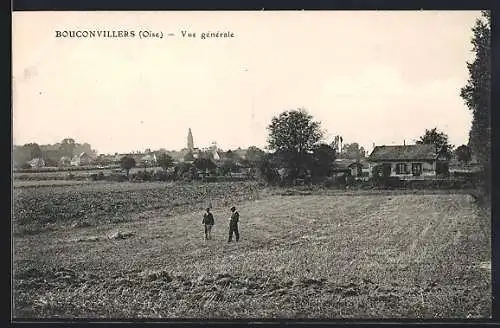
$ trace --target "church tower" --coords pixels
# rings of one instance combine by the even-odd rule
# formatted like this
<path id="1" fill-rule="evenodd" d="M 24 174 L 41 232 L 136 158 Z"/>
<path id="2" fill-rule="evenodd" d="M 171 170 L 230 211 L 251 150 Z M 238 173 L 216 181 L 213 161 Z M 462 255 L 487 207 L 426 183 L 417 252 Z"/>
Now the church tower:
<path id="1" fill-rule="evenodd" d="M 192 133 L 190 127 L 188 131 L 187 143 L 187 147 L 189 151 L 193 151 L 194 149 L 194 145 Z"/>

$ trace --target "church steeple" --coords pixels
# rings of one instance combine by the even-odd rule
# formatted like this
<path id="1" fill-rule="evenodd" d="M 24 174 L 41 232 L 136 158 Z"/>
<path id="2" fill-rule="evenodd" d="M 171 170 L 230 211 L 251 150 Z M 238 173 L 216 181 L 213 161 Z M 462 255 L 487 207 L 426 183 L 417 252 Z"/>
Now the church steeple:
<path id="1" fill-rule="evenodd" d="M 188 150 L 193 151 L 194 149 L 194 145 L 192 133 L 190 128 L 188 129 L 187 146 Z"/>

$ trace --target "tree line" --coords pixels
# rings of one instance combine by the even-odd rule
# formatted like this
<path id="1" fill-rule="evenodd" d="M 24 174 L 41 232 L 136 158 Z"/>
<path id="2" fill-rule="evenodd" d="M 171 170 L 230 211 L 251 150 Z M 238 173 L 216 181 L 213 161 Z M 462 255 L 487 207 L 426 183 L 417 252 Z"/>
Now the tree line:
<path id="1" fill-rule="evenodd" d="M 488 204 L 491 193 L 491 164 L 490 160 L 491 152 L 491 121 L 490 121 L 491 109 L 491 12 L 487 11 L 483 11 L 480 18 L 477 19 L 472 29 L 473 36 L 471 40 L 474 57 L 473 61 L 466 64 L 469 72 L 469 77 L 465 86 L 460 90 L 460 94 L 468 108 L 472 111 L 473 117 L 469 135 L 469 146 L 482 168 L 482 174 L 479 185 L 483 200 Z"/>
<path id="2" fill-rule="evenodd" d="M 96 155 L 96 150 L 92 149 L 91 145 L 87 143 L 77 143 L 73 138 L 65 138 L 60 142 L 55 144 L 41 145 L 34 143 L 29 143 L 19 146 L 14 146 L 13 153 L 13 159 L 16 166 L 20 168 L 26 164 L 26 163 L 35 158 L 43 158 L 45 161 L 47 166 L 57 166 L 62 157 L 66 157 L 70 159 L 74 156 L 83 152 L 85 152 L 91 155 Z"/>

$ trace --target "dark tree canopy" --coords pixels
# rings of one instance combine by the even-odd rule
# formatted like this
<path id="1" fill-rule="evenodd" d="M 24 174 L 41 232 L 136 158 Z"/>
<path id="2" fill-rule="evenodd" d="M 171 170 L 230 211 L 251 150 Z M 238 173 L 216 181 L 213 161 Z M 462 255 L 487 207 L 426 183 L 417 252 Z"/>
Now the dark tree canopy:
<path id="1" fill-rule="evenodd" d="M 160 154 L 157 161 L 159 166 L 166 170 L 169 168 L 174 166 L 174 161 L 172 157 L 165 153 L 161 153 L 163 154 Z"/>
<path id="2" fill-rule="evenodd" d="M 265 154 L 265 152 L 259 148 L 255 146 L 250 146 L 247 150 L 246 154 L 246 158 L 249 162 L 254 163 L 255 163 L 262 159 Z"/>
<path id="3" fill-rule="evenodd" d="M 415 142 L 418 144 L 434 144 L 436 147 L 438 152 L 447 156 L 451 156 L 451 151 L 453 146 L 448 143 L 448 135 L 443 132 L 438 131 L 436 127 L 430 130 L 426 129 L 424 133 L 420 138 L 420 139 Z"/>
<path id="4" fill-rule="evenodd" d="M 471 41 L 472 45 L 472 50 L 475 54 L 474 62 L 466 64 L 469 72 L 469 78 L 466 84 L 461 90 L 460 95 L 464 100 L 466 105 L 473 112 L 473 117 L 471 127 L 469 134 L 469 145 L 473 153 L 484 170 L 483 189 L 489 195 L 490 185 L 490 174 L 491 128 L 490 119 L 491 101 L 490 97 L 491 89 L 491 13 L 483 10 L 482 17 L 477 19 L 474 27 L 472 28 L 473 36 Z"/>
<path id="5" fill-rule="evenodd" d="M 136 166 L 136 162 L 134 158 L 130 156 L 125 156 L 121 158 L 120 163 L 120 167 L 125 170 L 126 170 L 127 176 L 129 175 L 129 171 Z"/>
<path id="6" fill-rule="evenodd" d="M 198 170 L 202 170 L 203 171 L 207 170 L 211 171 L 216 169 L 216 167 L 217 167 L 213 161 L 207 158 L 198 158 L 194 160 L 193 164 Z"/>
<path id="7" fill-rule="evenodd" d="M 257 169 L 260 175 L 266 182 L 274 185 L 279 182 L 279 175 L 277 169 L 277 165 L 275 157 L 275 154 L 265 153 L 263 157 L 259 160 Z"/>
<path id="8" fill-rule="evenodd" d="M 312 116 L 308 114 L 306 110 L 301 109 L 282 112 L 278 117 L 273 117 L 271 123 L 268 127 L 269 133 L 268 139 L 269 149 L 275 151 L 275 158 L 287 169 L 289 178 L 294 179 L 298 177 L 300 173 L 305 170 L 310 162 L 310 154 L 313 150 L 315 145 L 319 142 L 323 135 L 320 126 L 320 122 L 314 121 Z"/>
<path id="9" fill-rule="evenodd" d="M 188 162 L 189 161 L 194 161 L 195 159 L 193 154 L 190 150 L 184 157 L 184 161 Z"/>
<path id="10" fill-rule="evenodd" d="M 304 109 L 300 109 L 282 112 L 278 117 L 273 117 L 271 123 L 268 127 L 269 133 L 268 144 L 269 142 L 269 149 L 277 151 L 292 151 L 300 153 L 312 150 L 313 146 L 322 139 L 322 132 L 320 129 L 320 122 L 313 121 L 313 117 L 307 113 Z"/>
<path id="11" fill-rule="evenodd" d="M 226 159 L 232 160 L 237 162 L 241 161 L 242 158 L 241 157 L 236 151 L 229 150 L 223 153 L 223 158 Z"/>
<path id="12" fill-rule="evenodd" d="M 471 161 L 471 152 L 470 148 L 466 145 L 462 145 L 458 147 L 457 147 L 455 151 L 455 155 L 458 161 L 463 163 L 466 164 Z"/>
<path id="13" fill-rule="evenodd" d="M 334 161 L 335 161 L 336 155 L 335 149 L 331 146 L 327 144 L 319 144 L 314 146 L 311 158 L 312 158 L 311 172 L 314 177 L 321 178 L 325 177 L 330 175 L 332 170 Z"/>
<path id="14" fill-rule="evenodd" d="M 35 158 L 42 158 L 43 154 L 41 149 L 39 145 L 35 143 L 29 143 L 22 146 L 15 146 L 13 150 L 13 157 L 14 161 L 18 168 L 23 167 L 23 166 L 28 167 L 25 165 L 29 161 Z"/>
<path id="15" fill-rule="evenodd" d="M 30 159 L 36 158 L 40 158 L 44 155 L 42 155 L 42 151 L 40 147 L 37 143 L 28 143 L 30 144 L 25 144 L 24 147 L 27 147 L 31 158 Z"/>
<path id="16" fill-rule="evenodd" d="M 60 145 L 60 150 L 63 155 L 71 158 L 74 156 L 74 153 L 76 145 L 75 140 L 71 138 L 66 138 L 64 139 L 63 139 Z"/>
<path id="17" fill-rule="evenodd" d="M 224 159 L 220 168 L 221 169 L 221 173 L 225 175 L 231 172 L 236 172 L 240 169 L 239 168 L 236 161 L 233 159 Z"/>

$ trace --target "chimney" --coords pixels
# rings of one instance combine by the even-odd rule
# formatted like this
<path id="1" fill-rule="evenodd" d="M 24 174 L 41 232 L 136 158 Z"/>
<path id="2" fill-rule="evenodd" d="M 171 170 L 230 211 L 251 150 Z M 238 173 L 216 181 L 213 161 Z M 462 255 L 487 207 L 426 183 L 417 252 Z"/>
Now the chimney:
<path id="1" fill-rule="evenodd" d="M 403 140 L 403 144 L 405 147 L 405 140 Z"/>

